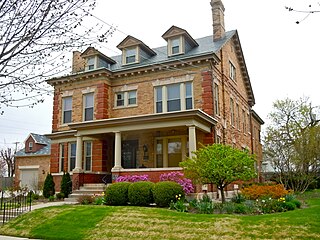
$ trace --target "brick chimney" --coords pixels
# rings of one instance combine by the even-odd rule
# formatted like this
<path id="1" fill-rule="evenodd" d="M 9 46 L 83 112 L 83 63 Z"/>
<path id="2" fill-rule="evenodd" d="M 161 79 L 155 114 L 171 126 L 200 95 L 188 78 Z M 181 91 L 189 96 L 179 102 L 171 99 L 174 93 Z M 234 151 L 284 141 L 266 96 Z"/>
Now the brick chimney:
<path id="1" fill-rule="evenodd" d="M 224 17 L 224 13 L 225 9 L 223 4 L 221 0 L 211 0 L 212 13 L 213 23 L 213 41 L 215 41 L 225 37 L 225 30 Z"/>
<path id="2" fill-rule="evenodd" d="M 77 51 L 75 51 L 73 52 L 72 67 L 72 73 L 76 73 L 79 72 L 84 71 L 85 65 L 85 61 L 81 56 L 81 52 Z"/>

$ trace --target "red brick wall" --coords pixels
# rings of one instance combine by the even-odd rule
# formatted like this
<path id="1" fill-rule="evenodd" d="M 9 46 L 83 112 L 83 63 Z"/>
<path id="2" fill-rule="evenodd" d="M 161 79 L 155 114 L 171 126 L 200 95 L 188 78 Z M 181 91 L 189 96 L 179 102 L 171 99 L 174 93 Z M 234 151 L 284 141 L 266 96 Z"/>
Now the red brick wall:
<path id="1" fill-rule="evenodd" d="M 208 114 L 212 116 L 213 116 L 213 87 L 212 72 L 210 71 L 204 71 L 206 72 L 202 72 L 202 98 L 203 102 L 202 106 L 202 110 Z"/>
<path id="2" fill-rule="evenodd" d="M 50 166 L 50 172 L 53 173 L 58 173 L 59 171 L 59 144 L 57 143 L 53 144 L 51 144 L 51 149 Z"/>
<path id="3" fill-rule="evenodd" d="M 105 119 L 109 118 L 108 104 L 109 102 L 109 96 L 108 91 L 109 93 L 109 87 L 108 85 L 104 83 L 101 83 L 97 85 L 97 92 L 98 90 L 96 97 L 96 108 L 95 119 Z"/>

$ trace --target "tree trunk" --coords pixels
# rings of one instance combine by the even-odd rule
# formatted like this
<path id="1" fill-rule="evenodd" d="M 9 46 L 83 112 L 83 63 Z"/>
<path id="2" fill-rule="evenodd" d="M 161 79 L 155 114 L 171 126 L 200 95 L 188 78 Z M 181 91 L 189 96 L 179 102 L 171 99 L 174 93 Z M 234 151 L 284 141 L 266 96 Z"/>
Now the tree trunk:
<path id="1" fill-rule="evenodd" d="M 225 198 L 224 189 L 223 185 L 219 185 L 218 188 L 221 192 L 221 195 L 222 203 L 225 203 Z"/>

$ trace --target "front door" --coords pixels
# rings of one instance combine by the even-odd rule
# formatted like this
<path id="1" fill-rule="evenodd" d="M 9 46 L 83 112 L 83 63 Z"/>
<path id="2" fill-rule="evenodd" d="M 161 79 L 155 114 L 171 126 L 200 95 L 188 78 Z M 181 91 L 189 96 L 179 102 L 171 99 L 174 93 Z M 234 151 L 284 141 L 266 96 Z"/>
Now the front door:
<path id="1" fill-rule="evenodd" d="M 137 156 L 138 144 L 138 140 L 125 140 L 127 141 L 122 141 L 122 167 L 126 169 L 135 168 L 137 167 Z"/>

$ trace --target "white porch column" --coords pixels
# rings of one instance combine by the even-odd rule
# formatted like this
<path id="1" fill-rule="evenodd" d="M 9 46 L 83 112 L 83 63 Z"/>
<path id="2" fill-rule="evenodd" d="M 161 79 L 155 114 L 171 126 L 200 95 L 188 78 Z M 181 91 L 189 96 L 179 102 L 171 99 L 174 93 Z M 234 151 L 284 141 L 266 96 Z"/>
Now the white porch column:
<path id="1" fill-rule="evenodd" d="M 166 168 L 167 168 L 169 164 L 168 163 L 168 139 L 166 138 L 164 139 L 163 140 L 163 167 Z"/>
<path id="2" fill-rule="evenodd" d="M 82 136 L 78 136 L 77 134 L 76 138 L 77 136 L 76 147 L 76 160 L 75 169 L 73 171 L 77 172 L 81 172 L 82 170 L 82 153 L 83 145 Z"/>
<path id="3" fill-rule="evenodd" d="M 120 170 L 122 169 L 121 162 L 121 132 L 115 132 L 115 164 L 113 168 L 111 169 L 114 170 Z"/>
<path id="4" fill-rule="evenodd" d="M 191 157 L 195 154 L 193 152 L 197 150 L 196 143 L 197 145 L 196 134 L 196 127 L 194 126 L 189 126 L 188 133 L 189 131 L 189 157 Z"/>

